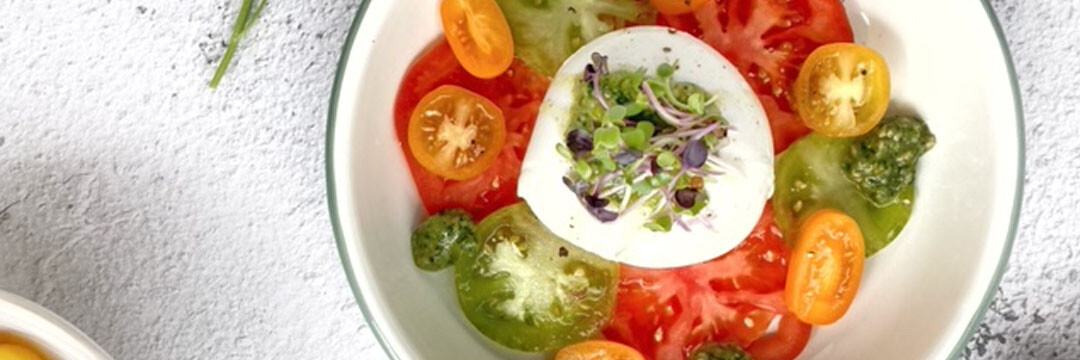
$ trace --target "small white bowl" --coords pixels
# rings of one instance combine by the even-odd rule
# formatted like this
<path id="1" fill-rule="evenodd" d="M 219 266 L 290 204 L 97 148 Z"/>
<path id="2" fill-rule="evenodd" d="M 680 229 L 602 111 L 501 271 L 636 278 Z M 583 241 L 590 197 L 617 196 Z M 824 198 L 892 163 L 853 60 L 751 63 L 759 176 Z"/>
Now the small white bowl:
<path id="1" fill-rule="evenodd" d="M 0 333 L 9 333 L 24 339 L 46 353 L 50 359 L 63 360 L 109 360 L 113 359 L 91 339 L 74 326 L 59 316 L 45 308 L 29 300 L 4 291 L 0 291 Z"/>
<path id="2" fill-rule="evenodd" d="M 916 208 L 905 230 L 893 244 L 867 261 L 860 292 L 845 318 L 831 326 L 817 328 L 802 357 L 810 359 L 938 359 L 957 356 L 979 323 L 1003 271 L 1015 233 L 1023 173 L 1022 113 L 1014 71 L 1000 28 L 987 1 L 978 0 L 846 0 L 845 5 L 858 42 L 878 50 L 891 65 L 894 109 L 923 116 L 939 141 L 920 163 Z M 412 266 L 409 244 L 410 232 L 423 213 L 392 127 L 393 102 L 402 76 L 413 59 L 442 34 L 435 1 L 428 0 L 363 1 L 347 41 L 335 83 L 327 132 L 327 175 L 330 212 L 342 258 L 350 283 L 372 328 L 391 359 L 461 359 L 540 358 L 507 352 L 485 340 L 460 315 L 449 272 L 428 275 Z"/>

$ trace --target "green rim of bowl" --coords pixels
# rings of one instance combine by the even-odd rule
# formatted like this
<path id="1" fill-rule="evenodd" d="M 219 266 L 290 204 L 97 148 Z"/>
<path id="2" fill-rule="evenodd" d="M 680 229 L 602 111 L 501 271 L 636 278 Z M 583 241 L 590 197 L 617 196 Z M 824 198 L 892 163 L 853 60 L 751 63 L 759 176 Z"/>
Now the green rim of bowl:
<path id="1" fill-rule="evenodd" d="M 1025 170 L 1024 117 L 1019 86 L 1012 55 L 1000 23 L 988 0 L 980 0 L 998 39 L 1002 54 L 1006 61 L 1014 103 L 1018 143 L 1017 185 L 1014 194 L 1012 214 L 1005 245 L 990 283 L 985 292 L 979 307 L 970 320 L 963 335 L 951 351 L 949 358 L 959 358 L 977 328 L 981 322 L 1005 271 L 1016 235 L 1023 193 L 1023 179 Z M 360 4 L 343 47 L 335 76 L 329 107 L 326 130 L 326 179 L 329 213 L 337 247 L 350 288 L 363 314 L 368 325 L 385 353 L 393 360 L 401 359 L 388 345 L 384 335 L 375 323 L 359 289 L 353 266 L 349 261 L 337 211 L 337 197 L 334 179 L 333 150 L 336 116 L 341 87 L 345 70 L 356 35 L 371 0 L 363 0 Z"/>
<path id="2" fill-rule="evenodd" d="M 1025 124 L 1020 88 L 1012 54 L 1009 48 L 1003 29 L 995 12 L 988 0 L 980 0 L 998 39 L 1000 49 L 1004 57 L 1012 91 L 1017 129 L 1017 163 L 1016 185 L 1013 202 L 1013 207 L 1006 242 L 993 277 L 988 287 L 985 291 L 982 302 L 969 322 L 963 335 L 950 353 L 949 359 L 956 359 L 960 357 L 977 328 L 981 323 L 1005 272 L 1016 236 L 1023 194 L 1025 166 Z"/>
<path id="3" fill-rule="evenodd" d="M 337 194 L 334 180 L 333 151 L 336 117 L 344 73 L 354 41 L 362 20 L 372 0 L 362 0 L 359 6 L 349 31 L 338 63 L 331 95 L 327 120 L 325 148 L 326 174 L 326 180 L 329 214 L 339 255 L 351 290 L 368 325 L 384 352 L 389 358 L 396 360 L 401 359 L 388 344 L 383 333 L 374 321 L 370 311 L 360 291 L 353 267 L 348 258 L 346 247 L 340 224 L 340 217 L 337 211 Z"/>

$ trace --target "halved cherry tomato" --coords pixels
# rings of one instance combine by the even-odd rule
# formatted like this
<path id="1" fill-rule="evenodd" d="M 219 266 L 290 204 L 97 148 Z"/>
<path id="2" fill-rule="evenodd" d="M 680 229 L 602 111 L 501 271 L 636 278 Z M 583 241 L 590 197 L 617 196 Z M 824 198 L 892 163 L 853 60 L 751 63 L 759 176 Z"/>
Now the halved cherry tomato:
<path id="1" fill-rule="evenodd" d="M 591 340 L 568 346 L 560 350 L 556 355 L 555 360 L 644 360 L 643 355 L 636 350 L 628 346 L 615 342 L 599 340 Z"/>
<path id="2" fill-rule="evenodd" d="M 791 360 L 796 358 L 803 350 L 808 343 L 812 328 L 809 324 L 804 323 L 792 315 L 788 314 L 781 318 L 777 332 L 773 334 L 765 336 L 751 344 L 746 351 L 756 360 Z"/>
<path id="3" fill-rule="evenodd" d="M 507 70 L 513 61 L 514 45 L 509 26 L 498 4 L 493 0 L 442 0 L 440 11 L 445 35 L 456 57 L 468 72 L 476 77 L 486 79 L 495 77 Z"/>
<path id="4" fill-rule="evenodd" d="M 468 73 L 459 63 L 445 39 L 440 39 L 414 61 L 401 81 L 394 106 L 394 120 L 395 132 L 419 196 L 427 212 L 431 214 L 450 209 L 461 209 L 470 214 L 474 220 L 482 219 L 491 212 L 519 201 L 517 194 L 517 181 L 539 107 L 548 87 L 548 79 L 532 71 L 520 61 L 515 60 L 508 71 L 492 79 L 480 79 Z M 457 85 L 484 96 L 496 104 L 503 111 L 507 133 L 505 143 L 494 164 L 488 170 L 476 177 L 465 181 L 448 180 L 427 170 L 417 162 L 408 144 L 408 128 L 412 113 L 426 94 L 443 85 Z"/>
<path id="5" fill-rule="evenodd" d="M 784 296 L 787 307 L 799 320 L 816 325 L 825 325 L 833 323 L 842 317 L 850 306 L 858 289 L 863 269 L 865 254 L 863 237 L 855 220 L 843 213 L 833 210 L 821 210 L 807 219 L 801 227 L 790 262 Z"/>
<path id="6" fill-rule="evenodd" d="M 884 59 L 872 49 L 849 43 L 838 43 L 820 47 L 811 54 L 803 65 L 793 89 L 795 107 L 807 126 L 821 134 L 834 137 L 851 137 L 867 133 L 879 123 L 884 115 L 890 99 L 890 80 L 889 71 Z"/>
<path id="7" fill-rule="evenodd" d="M 701 7 L 710 0 L 649 0 L 655 9 L 662 14 L 669 15 L 676 15 L 689 13 Z"/>
<path id="8" fill-rule="evenodd" d="M 452 85 L 445 85 L 434 90 L 421 99 L 420 103 L 413 112 L 409 123 L 408 134 L 408 141 L 412 154 L 424 168 L 442 177 L 453 180 L 463 180 L 472 178 L 482 173 L 493 164 L 505 141 L 506 135 L 505 122 L 501 110 L 487 98 L 460 87 Z"/>

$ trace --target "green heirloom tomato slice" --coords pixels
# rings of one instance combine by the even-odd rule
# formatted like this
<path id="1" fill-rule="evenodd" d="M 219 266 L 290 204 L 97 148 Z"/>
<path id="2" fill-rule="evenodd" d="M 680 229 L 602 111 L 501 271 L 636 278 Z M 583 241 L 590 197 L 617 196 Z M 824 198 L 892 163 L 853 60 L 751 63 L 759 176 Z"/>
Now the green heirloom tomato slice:
<path id="1" fill-rule="evenodd" d="M 533 70 L 547 76 L 553 76 L 564 60 L 580 47 L 595 38 L 608 32 L 625 27 L 630 23 L 643 24 L 652 24 L 655 13 L 647 2 L 635 0 L 497 0 L 500 7 L 510 26 L 515 46 L 515 54 Z"/>
<path id="2" fill-rule="evenodd" d="M 897 200 L 886 206 L 877 206 L 871 201 L 844 175 L 843 164 L 845 157 L 851 146 L 852 139 L 832 139 L 816 134 L 811 134 L 793 145 L 777 158 L 776 173 L 776 187 L 773 200 L 776 222 L 785 233 L 785 239 L 794 239 L 801 222 L 817 211 L 826 208 L 842 211 L 856 220 L 864 236 L 867 258 L 889 244 L 901 231 L 910 217 L 914 195 L 914 185 L 907 185 L 901 189 Z"/>
<path id="3" fill-rule="evenodd" d="M 478 225 L 477 238 L 481 244 L 479 251 L 463 252 L 455 263 L 455 282 L 459 303 L 466 318 L 484 335 L 502 345 L 522 351 L 548 351 L 594 337 L 609 320 L 617 287 L 618 265 L 586 252 L 553 235 L 541 224 L 523 202 L 502 209 L 487 217 Z"/>

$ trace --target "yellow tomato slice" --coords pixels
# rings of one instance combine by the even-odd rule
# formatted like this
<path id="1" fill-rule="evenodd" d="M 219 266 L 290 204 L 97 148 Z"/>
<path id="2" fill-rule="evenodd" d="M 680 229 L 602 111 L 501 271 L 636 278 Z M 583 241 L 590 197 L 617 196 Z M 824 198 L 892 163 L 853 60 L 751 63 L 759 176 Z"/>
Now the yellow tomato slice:
<path id="1" fill-rule="evenodd" d="M 568 346 L 560 350 L 556 355 L 555 360 L 644 360 L 643 355 L 636 350 L 628 346 L 615 342 L 600 340 L 591 340 Z"/>
<path id="2" fill-rule="evenodd" d="M 462 65 L 470 74 L 483 79 L 494 78 L 508 69 L 513 60 L 514 43 L 508 24 L 495 0 L 442 0 L 440 12 L 445 35 L 455 56 Z"/>
<path id="3" fill-rule="evenodd" d="M 838 137 L 850 137 L 864 134 L 874 128 L 881 120 L 887 109 L 890 97 L 890 74 L 884 59 L 872 49 L 849 43 L 837 43 L 823 46 L 812 52 L 802 66 L 793 89 L 796 110 L 807 126 L 815 131 L 827 136 Z"/>
<path id="4" fill-rule="evenodd" d="M 825 325 L 833 323 L 840 319 L 851 305 L 860 283 L 865 258 L 864 241 L 857 223 L 852 218 L 841 212 L 833 210 L 820 210 L 806 220 L 801 228 L 792 253 L 785 288 L 785 302 L 789 310 L 798 318 L 804 322 L 815 325 Z"/>
<path id="5" fill-rule="evenodd" d="M 0 344 L 0 360 L 41 360 L 44 358 L 36 352 L 28 348 L 14 344 Z"/>
<path id="6" fill-rule="evenodd" d="M 505 142 L 506 132 L 504 117 L 500 109 L 488 99 L 461 87 L 450 85 L 444 85 L 425 95 L 412 113 L 408 129 L 408 141 L 411 152 L 419 164 L 432 173 L 450 180 L 465 180 L 478 176 L 491 166 Z"/>
<path id="7" fill-rule="evenodd" d="M 650 0 L 651 3 L 658 12 L 668 15 L 677 15 L 689 13 L 701 7 L 710 0 Z"/>

